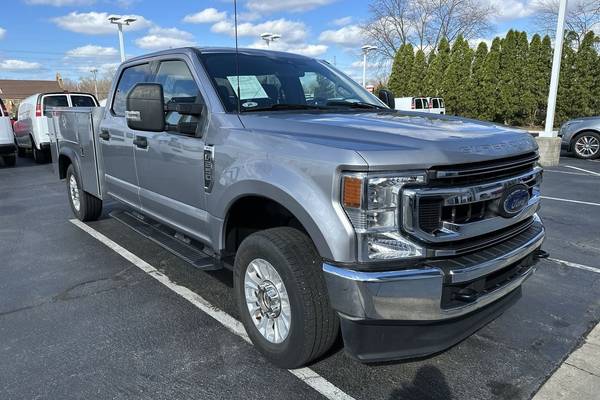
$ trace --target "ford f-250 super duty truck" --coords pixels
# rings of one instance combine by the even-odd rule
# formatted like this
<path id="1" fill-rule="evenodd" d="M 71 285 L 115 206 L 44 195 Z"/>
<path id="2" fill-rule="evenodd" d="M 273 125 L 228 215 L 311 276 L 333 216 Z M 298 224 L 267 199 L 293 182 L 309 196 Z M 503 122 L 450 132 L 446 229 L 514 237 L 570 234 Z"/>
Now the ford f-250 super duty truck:
<path id="1" fill-rule="evenodd" d="M 542 173 L 534 140 L 525 133 L 502 126 L 454 117 L 393 111 L 393 94 L 383 91 L 379 100 L 326 62 L 297 55 L 268 51 L 185 47 L 130 59 L 120 66 L 105 108 L 53 109 L 52 154 L 59 177 L 66 180 L 71 209 L 82 222 L 99 218 L 103 201 L 111 197 L 127 207 L 111 215 L 200 268 L 232 268 L 239 315 L 254 345 L 275 364 L 289 369 L 300 366 L 325 353 L 341 330 L 347 353 L 363 361 L 380 361 L 428 355 L 456 344 L 499 315 L 520 296 L 522 283 L 533 273 L 536 259 L 543 255 L 544 228 L 538 214 Z"/>

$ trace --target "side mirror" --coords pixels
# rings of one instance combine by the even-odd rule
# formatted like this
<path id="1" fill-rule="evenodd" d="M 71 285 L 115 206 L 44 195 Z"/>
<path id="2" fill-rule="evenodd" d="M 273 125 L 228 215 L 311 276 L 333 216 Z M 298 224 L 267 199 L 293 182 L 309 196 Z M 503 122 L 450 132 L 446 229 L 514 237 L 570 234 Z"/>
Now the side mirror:
<path id="1" fill-rule="evenodd" d="M 144 131 L 160 132 L 165 130 L 164 98 L 162 85 L 154 83 L 137 83 L 129 92 L 126 99 L 126 116 L 127 124 L 130 129 Z"/>
<path id="2" fill-rule="evenodd" d="M 384 102 L 389 108 L 394 109 L 395 109 L 395 102 L 394 93 L 390 91 L 385 89 L 381 89 L 378 94 L 378 98 Z"/>

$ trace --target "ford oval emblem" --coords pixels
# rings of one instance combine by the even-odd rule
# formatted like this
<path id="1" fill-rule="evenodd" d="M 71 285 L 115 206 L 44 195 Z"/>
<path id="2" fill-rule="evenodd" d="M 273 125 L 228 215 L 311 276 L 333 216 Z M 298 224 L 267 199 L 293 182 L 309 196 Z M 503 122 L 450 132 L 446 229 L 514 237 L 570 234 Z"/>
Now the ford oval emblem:
<path id="1" fill-rule="evenodd" d="M 525 184 L 517 184 L 508 188 L 500 200 L 499 214 L 505 217 L 509 218 L 514 216 L 524 209 L 530 200 L 529 189 Z"/>

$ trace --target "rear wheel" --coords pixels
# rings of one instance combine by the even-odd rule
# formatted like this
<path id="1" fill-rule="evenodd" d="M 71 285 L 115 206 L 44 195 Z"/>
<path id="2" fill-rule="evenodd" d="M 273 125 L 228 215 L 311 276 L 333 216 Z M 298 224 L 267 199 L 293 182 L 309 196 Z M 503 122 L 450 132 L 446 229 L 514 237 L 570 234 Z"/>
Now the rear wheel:
<path id="1" fill-rule="evenodd" d="M 575 154 L 578 158 L 585 159 L 594 159 L 600 157 L 600 135 L 595 132 L 583 132 L 575 137 L 572 147 Z"/>
<path id="2" fill-rule="evenodd" d="M 326 285 L 320 266 L 320 258 L 311 240 L 303 233 L 295 229 L 287 227 L 278 227 L 255 233 L 247 237 L 240 246 L 236 255 L 234 270 L 234 285 L 241 319 L 250 338 L 259 351 L 274 364 L 283 368 L 297 368 L 317 358 L 330 348 L 337 336 L 339 325 L 338 317 L 330 306 Z"/>
<path id="3" fill-rule="evenodd" d="M 49 152 L 43 149 L 37 149 L 37 148 L 34 143 L 32 145 L 34 161 L 39 164 L 44 164 L 49 162 Z"/>
<path id="4" fill-rule="evenodd" d="M 5 166 L 10 167 L 14 167 L 16 164 L 16 157 L 13 153 L 13 155 L 3 156 L 3 159 Z"/>
<path id="5" fill-rule="evenodd" d="M 20 158 L 26 157 L 26 149 L 19 146 L 16 140 L 15 141 L 15 145 L 17 149 L 17 153 L 18 157 L 22 157 Z"/>
<path id="6" fill-rule="evenodd" d="M 99 199 L 89 194 L 81 189 L 80 179 L 72 164 L 67 168 L 66 179 L 67 188 L 70 204 L 73 212 L 78 219 L 82 221 L 92 221 L 98 219 L 102 211 L 102 200 Z"/>

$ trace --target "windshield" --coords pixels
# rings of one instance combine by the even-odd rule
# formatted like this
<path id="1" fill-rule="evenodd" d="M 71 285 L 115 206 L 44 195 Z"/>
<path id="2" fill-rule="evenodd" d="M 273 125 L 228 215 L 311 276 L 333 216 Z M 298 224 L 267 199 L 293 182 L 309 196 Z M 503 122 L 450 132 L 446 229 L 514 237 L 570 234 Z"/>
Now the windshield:
<path id="1" fill-rule="evenodd" d="M 267 110 L 271 111 L 295 109 L 338 109 L 343 108 L 388 109 L 381 101 L 349 78 L 326 63 L 314 59 L 276 54 L 260 55 L 246 54 L 242 52 L 239 56 L 239 95 L 241 112 L 262 111 Z M 199 55 L 227 111 L 232 112 L 237 111 L 238 93 L 235 53 L 204 53 Z"/>

